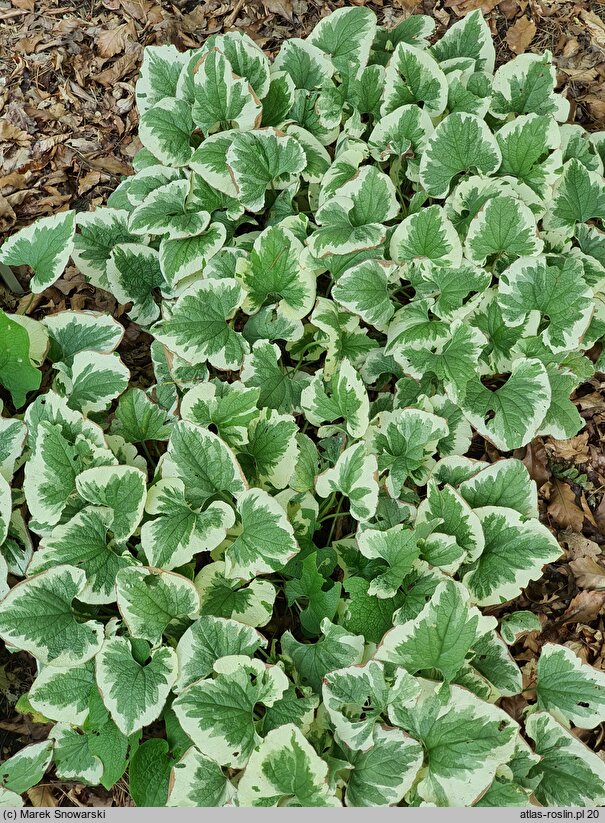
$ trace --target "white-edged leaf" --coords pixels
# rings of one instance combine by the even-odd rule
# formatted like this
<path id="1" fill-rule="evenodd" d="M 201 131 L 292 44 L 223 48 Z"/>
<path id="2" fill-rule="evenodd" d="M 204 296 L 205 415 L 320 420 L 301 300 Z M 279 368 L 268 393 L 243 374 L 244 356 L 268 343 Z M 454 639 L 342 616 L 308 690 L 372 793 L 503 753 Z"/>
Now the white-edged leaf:
<path id="1" fill-rule="evenodd" d="M 420 180 L 425 190 L 433 197 L 441 199 L 446 196 L 453 180 L 461 173 L 471 172 L 489 175 L 497 170 L 501 161 L 500 150 L 486 123 L 473 114 L 455 112 L 450 114 L 441 121 L 429 139 L 420 163 Z"/>
<path id="2" fill-rule="evenodd" d="M 124 304 L 132 302 L 133 305 L 128 314 L 133 321 L 145 326 L 151 324 L 159 316 L 159 309 L 154 300 L 154 290 L 162 287 L 165 283 L 161 270 L 157 251 L 139 243 L 123 243 L 114 247 L 108 260 L 106 272 L 108 282 L 115 297 Z"/>
<path id="3" fill-rule="evenodd" d="M 200 613 L 236 620 L 240 623 L 254 627 L 266 625 L 272 617 L 273 604 L 278 593 L 270 581 L 255 579 L 246 587 L 241 581 L 226 577 L 224 561 L 218 561 L 204 566 L 195 579 L 195 583 L 200 599 Z"/>
<path id="4" fill-rule="evenodd" d="M 173 767 L 171 772 L 169 793 L 166 805 L 170 807 L 220 807 L 228 805 L 235 795 L 235 790 L 216 761 L 200 753 L 195 747 L 191 747 Z"/>
<path id="5" fill-rule="evenodd" d="M 36 677 L 28 693 L 28 699 L 33 708 L 49 719 L 76 725 L 82 725 L 89 713 L 91 690 L 96 688 L 94 672 L 94 663 L 90 661 L 82 666 L 63 668 L 52 666 L 44 666 Z"/>
<path id="6" fill-rule="evenodd" d="M 429 52 L 401 41 L 397 46 L 387 66 L 385 74 L 385 85 L 381 110 L 381 115 L 385 116 L 404 105 L 416 104 L 423 108 L 430 117 L 436 117 L 443 113 L 447 104 L 447 79 L 436 61 Z"/>
<path id="7" fill-rule="evenodd" d="M 412 674 L 431 669 L 439 671 L 447 682 L 451 682 L 463 664 L 466 656 L 477 640 L 497 625 L 495 618 L 483 616 L 476 607 L 469 605 L 469 594 L 460 583 L 449 581 L 440 584 L 427 604 L 417 618 L 394 628 L 386 634 L 376 653 L 377 659 L 395 663 L 402 666 Z"/>
<path id="8" fill-rule="evenodd" d="M 13 587 L 3 600 L 0 612 L 0 636 L 8 644 L 29 652 L 42 663 L 60 666 L 83 664 L 97 653 L 103 641 L 103 626 L 92 620 L 81 622 L 71 603 L 83 591 L 86 580 L 84 571 L 67 565 L 60 565 L 27 579 Z"/>
<path id="9" fill-rule="evenodd" d="M 0 261 L 8 266 L 28 265 L 34 273 L 30 283 L 30 289 L 35 294 L 40 293 L 55 282 L 62 274 L 71 254 L 75 229 L 75 212 L 71 210 L 41 218 L 9 237 L 0 248 Z"/>
<path id="10" fill-rule="evenodd" d="M 139 126 L 139 138 L 143 144 L 159 161 L 167 166 L 178 167 L 187 165 L 193 152 L 190 140 L 194 127 L 190 105 L 184 100 L 173 97 L 165 97 L 158 101 L 141 115 Z"/>
<path id="11" fill-rule="evenodd" d="M 208 361 L 216 368 L 224 370 L 238 370 L 248 349 L 247 343 L 240 333 L 234 330 L 230 322 L 244 300 L 245 291 L 233 278 L 203 280 L 189 287 L 178 299 L 172 308 L 170 316 L 156 324 L 153 329 L 156 339 L 187 361 L 196 364 Z"/>
<path id="12" fill-rule="evenodd" d="M 267 646 L 267 642 L 260 633 L 251 627 L 231 619 L 203 615 L 182 635 L 177 647 L 177 654 L 179 662 L 179 676 L 174 690 L 180 692 L 201 678 L 207 678 L 212 674 L 215 662 L 221 658 L 234 655 L 245 655 L 252 657 L 258 648 Z"/>
<path id="13" fill-rule="evenodd" d="M 122 340 L 124 333 L 124 327 L 110 316 L 99 312 L 70 310 L 47 316 L 42 321 L 49 332 L 50 344 L 48 358 L 52 363 L 60 362 L 71 367 L 75 355 L 86 350 L 90 350 L 103 354 L 108 354 L 114 351 Z"/>
<path id="14" fill-rule="evenodd" d="M 218 49 L 213 48 L 201 57 L 196 67 L 193 86 L 194 100 L 191 112 L 195 125 L 207 134 L 228 128 L 236 128 L 245 130 L 257 127 L 260 123 L 262 107 L 259 100 L 251 86 L 246 80 L 236 76 L 228 59 Z"/>
<path id="15" fill-rule="evenodd" d="M 76 477 L 76 487 L 79 495 L 85 500 L 95 506 L 103 506 L 109 508 L 112 512 L 111 530 L 118 541 L 125 541 L 135 532 L 143 515 L 146 493 L 146 477 L 142 471 L 132 466 L 105 466 L 88 469 Z"/>
<path id="16" fill-rule="evenodd" d="M 526 721 L 526 732 L 534 742 L 535 753 L 542 759 L 532 770 L 531 775 L 541 778 L 533 793 L 543 806 L 570 806 L 589 807 L 600 806 L 605 803 L 605 764 L 598 756 L 568 731 L 546 712 L 539 712 L 529 716 Z"/>
<path id="17" fill-rule="evenodd" d="M 363 381 L 348 359 L 345 358 L 327 384 L 323 381 L 321 373 L 315 375 L 311 382 L 303 391 L 301 397 L 301 406 L 306 417 L 312 425 L 318 426 L 325 422 L 343 421 L 341 425 L 353 439 L 358 439 L 365 434 L 369 421 L 369 398 Z"/>
<path id="18" fill-rule="evenodd" d="M 188 502 L 183 481 L 179 479 L 170 477 L 158 481 L 148 492 L 145 509 L 150 514 L 158 516 L 143 523 L 141 531 L 141 545 L 149 562 L 153 567 L 169 570 L 185 565 L 197 554 L 211 551 L 223 541 L 228 529 L 236 522 L 232 507 L 221 501 L 215 501 L 202 511 L 194 509 Z"/>
<path id="19" fill-rule="evenodd" d="M 228 577 L 250 580 L 256 575 L 278 570 L 283 567 L 299 550 L 292 527 L 288 520 L 285 512 L 278 502 L 265 491 L 253 488 L 238 495 L 237 503 L 238 519 L 237 535 L 225 550 L 226 573 Z"/>
<path id="20" fill-rule="evenodd" d="M 255 727 L 255 706 L 270 706 L 280 698 L 288 686 L 288 681 L 282 669 L 276 666 L 266 666 L 263 662 L 241 655 L 222 657 L 214 665 L 215 677 L 198 680 L 182 692 L 172 704 L 180 724 L 200 751 L 220 764 L 234 768 L 242 768 L 246 765 L 254 749 L 261 741 Z"/>
<path id="21" fill-rule="evenodd" d="M 316 492 L 321 497 L 327 497 L 334 492 L 340 492 L 349 499 L 351 517 L 361 521 L 370 519 L 374 515 L 378 502 L 378 465 L 375 455 L 367 455 L 364 443 L 358 443 L 347 448 L 339 457 L 334 467 L 325 471 L 316 478 Z"/>
<path id="22" fill-rule="evenodd" d="M 130 567 L 120 570 L 116 579 L 117 604 L 121 615 L 132 637 L 144 639 L 155 646 L 160 643 L 164 632 L 172 621 L 180 617 L 193 617 L 199 611 L 199 598 L 194 585 L 189 579 L 178 574 L 148 567 Z"/>
<path id="23" fill-rule="evenodd" d="M 554 536 L 537 520 L 524 518 L 515 510 L 497 506 L 488 506 L 474 510 L 481 522 L 485 538 L 485 546 L 481 555 L 464 575 L 464 582 L 474 601 L 481 606 L 493 605 L 516 598 L 530 581 L 541 577 L 543 566 L 559 558 L 562 551 Z"/>
<path id="24" fill-rule="evenodd" d="M 453 225 L 445 215 L 444 211 L 439 205 L 432 205 L 404 219 L 396 228 L 391 238 L 390 252 L 392 259 L 399 263 L 424 262 L 456 268 L 462 264 L 462 247 L 457 233 Z"/>
<path id="25" fill-rule="evenodd" d="M 605 719 L 605 673 L 585 663 L 570 649 L 562 645 L 547 643 L 542 647 L 537 667 L 536 693 L 538 709 L 548 711 L 555 717 L 566 723 L 570 722 L 578 728 L 594 728 Z"/>
<path id="26" fill-rule="evenodd" d="M 96 658 L 96 681 L 104 703 L 114 722 L 123 734 L 129 735 L 154 721 L 161 713 L 169 693 L 177 678 L 178 664 L 175 651 L 168 647 L 161 647 L 151 652 L 149 660 L 144 664 L 140 664 L 132 655 L 129 641 L 123 637 L 114 637 L 106 640 Z"/>

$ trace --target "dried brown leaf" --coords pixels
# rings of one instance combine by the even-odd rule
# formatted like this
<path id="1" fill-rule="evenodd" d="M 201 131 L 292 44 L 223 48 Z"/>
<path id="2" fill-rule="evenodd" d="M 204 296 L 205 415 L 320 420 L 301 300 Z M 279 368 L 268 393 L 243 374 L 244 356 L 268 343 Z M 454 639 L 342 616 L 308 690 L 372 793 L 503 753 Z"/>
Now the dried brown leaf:
<path id="1" fill-rule="evenodd" d="M 580 588 L 594 590 L 605 590 L 605 566 L 601 565 L 594 557 L 582 557 L 578 559 L 571 561 L 569 565 L 573 572 L 577 584 Z"/>
<path id="2" fill-rule="evenodd" d="M 6 232 L 16 223 L 16 215 L 12 206 L 6 198 L 0 195 L 0 232 Z"/>
<path id="3" fill-rule="evenodd" d="M 569 550 L 568 555 L 570 560 L 576 560 L 587 557 L 597 557 L 601 555 L 601 547 L 595 542 L 578 533 L 566 530 L 559 535 L 560 540 Z"/>
<path id="4" fill-rule="evenodd" d="M 562 623 L 591 623 L 598 617 L 605 605 L 605 591 L 592 591 L 586 590 L 581 592 L 572 599 L 566 611 L 559 621 Z"/>
<path id="5" fill-rule="evenodd" d="M 104 58 L 109 58 L 124 51 L 127 33 L 127 25 L 123 24 L 114 28 L 105 30 L 100 33 L 96 41 L 96 49 L 98 54 Z"/>
<path id="6" fill-rule="evenodd" d="M 584 513 L 576 502 L 575 494 L 569 485 L 558 480 L 553 480 L 551 491 L 548 512 L 558 525 L 571 528 L 574 531 L 581 532 L 584 520 Z"/>
<path id="7" fill-rule="evenodd" d="M 291 0 L 263 0 L 263 4 L 267 12 L 281 16 L 291 23 L 294 23 L 294 17 L 292 4 Z"/>
<path id="8" fill-rule="evenodd" d="M 27 792 L 28 797 L 34 807 L 54 807 L 58 806 L 58 802 L 54 795 L 53 795 L 51 787 L 46 785 L 45 785 L 31 787 Z"/>
<path id="9" fill-rule="evenodd" d="M 537 30 L 536 24 L 525 15 L 522 15 L 508 31 L 506 35 L 506 40 L 509 47 L 515 54 L 520 54 L 524 52 L 532 42 Z"/>
<path id="10" fill-rule="evenodd" d="M 567 440 L 557 440 L 550 438 L 547 443 L 547 448 L 554 458 L 565 461 L 573 461 L 579 463 L 584 463 L 588 461 L 590 457 L 588 443 L 589 435 L 587 431 Z"/>

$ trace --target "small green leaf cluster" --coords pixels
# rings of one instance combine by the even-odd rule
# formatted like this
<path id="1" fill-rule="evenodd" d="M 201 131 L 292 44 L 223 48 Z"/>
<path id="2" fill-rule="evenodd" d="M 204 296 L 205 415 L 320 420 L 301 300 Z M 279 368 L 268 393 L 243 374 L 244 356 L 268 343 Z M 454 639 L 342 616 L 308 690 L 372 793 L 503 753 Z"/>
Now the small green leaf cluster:
<path id="1" fill-rule="evenodd" d="M 448 806 L 604 805 L 605 764 L 572 733 L 605 721 L 605 677 L 563 646 L 544 644 L 521 722 L 500 707 L 527 687 L 509 648 L 541 624 L 531 613 L 511 610 L 499 621 L 484 610 L 513 601 L 562 551 L 538 517 L 537 490 L 522 462 L 505 456 L 493 465 L 467 456 L 474 431 L 506 453 L 541 435 L 570 438 L 583 424 L 569 396 L 595 369 L 584 353 L 605 335 L 605 133 L 590 135 L 566 121 L 569 105 L 556 91 L 551 55 L 522 55 L 497 69 L 490 31 L 478 10 L 456 23 L 432 46 L 433 20 L 412 15 L 391 31 L 379 27 L 371 10 L 354 6 L 325 17 L 306 40 L 289 39 L 272 62 L 246 34 L 215 34 L 199 49 L 180 54 L 172 45 L 146 49 L 137 91 L 142 148 L 105 209 L 47 217 L 9 238 L 0 249 L 0 261 L 33 269 L 32 292 L 40 293 L 60 276 L 70 257 L 89 283 L 125 303 L 130 320 L 150 332 L 154 385 L 138 387 L 118 353 L 124 327 L 108 314 L 68 310 L 36 320 L 0 312 L 0 381 L 12 403 L 0 420 L 0 636 L 10 649 L 27 650 L 37 661 L 36 678 L 19 707 L 53 726 L 48 740 L 26 747 L 0 767 L 0 805 L 15 805 L 52 763 L 60 778 L 111 788 L 126 772 L 137 805 L 204 806 Z"/>

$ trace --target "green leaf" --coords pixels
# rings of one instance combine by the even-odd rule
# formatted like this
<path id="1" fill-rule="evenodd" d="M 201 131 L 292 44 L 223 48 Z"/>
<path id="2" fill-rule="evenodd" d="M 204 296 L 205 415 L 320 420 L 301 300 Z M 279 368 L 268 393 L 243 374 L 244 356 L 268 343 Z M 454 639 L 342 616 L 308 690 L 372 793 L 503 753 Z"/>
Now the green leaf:
<path id="1" fill-rule="evenodd" d="M 51 762 L 53 753 L 53 740 L 48 740 L 23 747 L 16 754 L 4 761 L 0 768 L 0 787 L 18 794 L 22 794 L 35 785 L 39 783 Z"/>
<path id="2" fill-rule="evenodd" d="M 376 727 L 374 731 L 373 746 L 367 751 L 348 754 L 349 761 L 353 767 L 346 785 L 345 802 L 348 807 L 380 807 L 397 805 L 411 788 L 422 765 L 423 755 L 420 745 L 398 729 Z"/>
<path id="3" fill-rule="evenodd" d="M 255 729 L 255 709 L 257 705 L 270 706 L 281 696 L 288 686 L 288 679 L 278 666 L 265 666 L 260 660 L 252 660 L 244 656 L 232 656 L 223 658 L 215 663 L 216 678 L 198 681 L 181 693 L 174 701 L 173 707 L 181 725 L 201 752 L 220 764 L 240 769 L 246 765 L 254 749 L 262 741 Z"/>
<path id="4" fill-rule="evenodd" d="M 289 631 L 284 632 L 281 638 L 282 649 L 285 655 L 292 660 L 297 671 L 303 682 L 311 685 L 315 692 L 320 693 L 323 679 L 328 672 L 361 662 L 364 648 L 364 640 L 362 636 L 353 634 L 342 627 L 333 624 L 325 617 L 321 623 L 321 631 L 324 636 L 314 643 L 302 643 L 295 639 Z"/>
<path id="5" fill-rule="evenodd" d="M 537 668 L 537 708 L 548 712 L 565 723 L 570 722 L 580 728 L 595 728 L 605 717 L 605 674 L 582 662 L 572 650 L 564 646 L 548 643 L 542 647 Z"/>
<path id="6" fill-rule="evenodd" d="M 299 615 L 302 627 L 310 634 L 319 636 L 321 623 L 323 619 L 333 620 L 340 600 L 341 584 L 325 578 L 318 569 L 318 552 L 312 552 L 302 562 L 302 569 L 299 577 L 287 581 L 284 590 L 290 606 L 297 600 L 300 606 L 304 606 Z"/>
<path id="7" fill-rule="evenodd" d="M 117 602 L 120 613 L 132 637 L 145 639 L 154 646 L 160 643 L 164 632 L 172 621 L 179 617 L 195 616 L 199 608 L 199 600 L 196 589 L 191 581 L 175 573 L 146 567 L 130 567 L 121 570 L 118 574 L 116 580 Z"/>
<path id="8" fill-rule="evenodd" d="M 240 203 L 253 212 L 263 211 L 265 202 L 265 193 L 268 187 L 283 189 L 296 180 L 305 169 L 307 161 L 303 148 L 294 138 L 272 129 L 265 129 L 256 131 L 237 132 L 227 152 L 227 163 L 232 172 Z"/>
<path id="9" fill-rule="evenodd" d="M 0 249 L 0 261 L 8 266 L 16 266 L 27 265 L 33 270 L 33 276 L 30 283 L 30 290 L 35 294 L 40 293 L 50 286 L 62 275 L 71 253 L 75 231 L 75 211 L 69 210 L 46 217 L 40 218 L 35 222 L 14 234 L 5 241 Z"/>
<path id="10" fill-rule="evenodd" d="M 179 693 L 199 679 L 206 678 L 212 674 L 216 661 L 227 656 L 236 655 L 252 657 L 258 648 L 267 646 L 267 642 L 260 633 L 250 627 L 231 619 L 202 615 L 182 636 L 177 647 L 177 654 L 179 665 L 179 676 L 175 688 Z"/>
<path id="11" fill-rule="evenodd" d="M 368 8 L 359 7 L 339 9 L 320 20 L 307 39 L 309 43 L 329 55 L 336 69 L 344 75 L 354 75 L 365 66 L 368 60 L 376 29 L 376 15 Z"/>
<path id="12" fill-rule="evenodd" d="M 497 625 L 494 618 L 482 616 L 478 609 L 469 605 L 469 595 L 462 585 L 450 580 L 439 585 L 430 600 L 416 619 L 394 628 L 385 636 L 376 654 L 378 659 L 401 665 L 412 674 L 423 671 L 434 669 L 440 672 L 446 682 L 451 682 L 462 666 L 468 652 L 481 637 Z"/>
<path id="13" fill-rule="evenodd" d="M 484 121 L 472 114 L 456 112 L 450 114 L 441 121 L 429 139 L 426 149 L 420 161 L 420 180 L 425 190 L 433 197 L 441 199 L 447 195 L 452 181 L 461 173 L 472 172 L 487 175 L 493 174 L 499 167 L 501 160 L 500 149 Z"/>
<path id="14" fill-rule="evenodd" d="M 299 551 L 292 526 L 288 521 L 285 512 L 277 501 L 266 492 L 259 489 L 251 489 L 238 495 L 237 508 L 239 519 L 238 534 L 225 550 L 226 573 L 228 577 L 250 580 L 256 575 L 266 573 L 280 569 Z"/>
<path id="15" fill-rule="evenodd" d="M 106 640 L 96 659 L 96 679 L 104 703 L 116 725 L 124 735 L 129 735 L 152 722 L 160 715 L 169 693 L 176 680 L 178 667 L 176 654 L 171 648 L 163 647 L 151 652 L 148 662 L 142 664 L 133 658 L 130 645 L 125 637 L 115 637 Z"/>
<path id="16" fill-rule="evenodd" d="M 169 792 L 169 781 L 173 763 L 167 741 L 162 739 L 150 739 L 141 744 L 136 750 L 129 763 L 129 792 L 134 802 L 137 807 L 157 807 L 166 806 Z"/>
<path id="17" fill-rule="evenodd" d="M 344 580 L 343 587 L 350 597 L 345 603 L 341 622 L 349 631 L 362 634 L 369 643 L 379 643 L 387 631 L 393 626 L 394 614 L 404 601 L 404 595 L 398 591 L 393 598 L 379 598 L 368 593 L 370 584 L 367 580 L 360 577 L 352 577 Z"/>
<path id="18" fill-rule="evenodd" d="M 392 722 L 401 727 L 422 744 L 425 752 L 426 766 L 416 790 L 423 800 L 436 805 L 458 807 L 471 805 L 490 785 L 498 769 L 509 761 L 515 748 L 517 725 L 504 711 L 478 698 L 465 689 L 455 686 L 450 687 L 449 696 L 440 694 L 440 687 L 426 681 L 420 681 L 422 688 L 421 696 L 416 705 L 401 707 L 391 703 L 388 714 Z"/>
<path id="19" fill-rule="evenodd" d="M 328 766 L 317 754 L 296 726 L 288 724 L 270 732 L 260 746 L 253 754 L 238 788 L 238 804 L 243 807 L 270 806 L 324 807 L 329 806 L 340 806 L 340 802 L 331 792 L 327 780 Z"/>
<path id="20" fill-rule="evenodd" d="M 60 565 L 28 579 L 13 587 L 2 602 L 0 613 L 0 636 L 8 644 L 29 652 L 43 664 L 49 663 L 56 666 L 79 665 L 92 658 L 100 648 L 103 638 L 103 627 L 95 621 L 82 621 L 71 603 L 83 591 L 85 584 L 85 572 L 69 565 Z"/>
<path id="21" fill-rule="evenodd" d="M 276 311 L 290 319 L 297 320 L 301 319 L 309 313 L 315 301 L 315 277 L 312 271 L 304 266 L 302 243 L 285 227 L 279 225 L 266 228 L 256 239 L 249 257 L 238 266 L 238 274 L 247 292 L 243 307 L 247 314 L 254 314 L 266 303 L 276 303 Z"/>
<path id="22" fill-rule="evenodd" d="M 216 761 L 205 756 L 192 746 L 173 767 L 171 775 L 168 800 L 167 805 L 178 807 L 220 807 L 226 805 L 234 798 L 235 790 Z"/>
<path id="23" fill-rule="evenodd" d="M 358 443 L 348 448 L 340 454 L 333 468 L 328 469 L 318 476 L 316 482 L 316 491 L 319 496 L 324 498 L 335 492 L 339 492 L 349 499 L 350 511 L 351 516 L 359 521 L 369 520 L 374 515 L 378 501 L 378 467 L 375 455 L 367 455 L 364 443 Z"/>
<path id="24" fill-rule="evenodd" d="M 536 797 L 543 806 L 601 806 L 605 801 L 605 765 L 599 757 L 562 726 L 546 712 L 538 712 L 529 716 L 526 721 L 526 732 L 535 743 L 535 752 L 542 758 L 530 773 L 530 777 L 539 777 L 540 781 L 534 791 Z"/>
<path id="25" fill-rule="evenodd" d="M 176 478 L 182 480 L 185 485 L 189 502 L 195 506 L 201 506 L 214 495 L 224 492 L 235 495 L 244 491 L 246 484 L 239 466 L 233 453 L 217 435 L 192 423 L 182 421 L 174 425 L 162 471 L 164 478 Z"/>
<path id="26" fill-rule="evenodd" d="M 141 530 L 141 545 L 150 564 L 154 567 L 169 570 L 185 565 L 197 554 L 211 551 L 223 541 L 229 528 L 235 524 L 235 518 L 232 508 L 221 501 L 212 502 L 204 511 L 197 510 L 190 505 L 186 496 L 184 482 L 175 478 L 168 478 L 159 481 L 149 490 L 145 508 L 148 513 L 157 517 L 144 523 Z"/>
<path id="27" fill-rule="evenodd" d="M 172 308 L 171 315 L 154 326 L 153 333 L 157 339 L 188 362 L 197 364 L 209 361 L 215 368 L 225 370 L 239 370 L 248 345 L 239 332 L 235 331 L 229 323 L 243 302 L 245 292 L 234 279 L 213 279 L 200 281 L 189 288 L 181 295 Z"/>
<path id="28" fill-rule="evenodd" d="M 30 337 L 26 328 L 13 320 L 0 309 L 0 385 L 9 391 L 16 408 L 20 408 L 26 403 L 26 396 L 28 392 L 37 390 L 41 385 L 42 374 L 33 364 L 30 355 Z"/>

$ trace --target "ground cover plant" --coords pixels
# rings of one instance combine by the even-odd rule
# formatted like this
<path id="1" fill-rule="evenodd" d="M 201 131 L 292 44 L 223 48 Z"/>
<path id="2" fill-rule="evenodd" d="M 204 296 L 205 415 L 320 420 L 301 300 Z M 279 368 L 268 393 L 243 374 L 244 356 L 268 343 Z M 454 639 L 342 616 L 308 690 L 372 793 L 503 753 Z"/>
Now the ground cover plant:
<path id="1" fill-rule="evenodd" d="M 123 180 L 102 210 L 56 213 L 13 235 L 0 249 L 4 265 L 31 267 L 34 295 L 58 280 L 70 257 L 90 283 L 115 295 L 150 336 L 156 384 L 143 391 L 116 353 L 124 328 L 110 315 L 66 310 L 40 320 L 0 312 L 0 381 L 7 394 L 0 427 L 0 636 L 10 649 L 28 652 L 37 662 L 37 675 L 20 708 L 53 726 L 47 740 L 24 748 L 0 767 L 0 803 L 15 806 L 52 763 L 60 778 L 111 788 L 126 772 L 136 804 L 177 806 L 594 805 L 605 803 L 605 763 L 573 734 L 605 721 L 605 675 L 554 642 L 542 646 L 529 708 L 514 718 L 500 704 L 526 688 L 509 647 L 539 624 L 533 614 L 512 608 L 497 620 L 489 611 L 513 600 L 562 552 L 538 514 L 536 488 L 523 463 L 505 455 L 541 435 L 569 439 L 584 424 L 569 395 L 598 368 L 585 354 L 605 335 L 602 289 L 605 282 L 605 137 L 566 123 L 569 103 L 556 93 L 551 55 L 521 55 L 495 70 L 492 37 L 479 11 L 469 14 L 433 43 L 433 20 L 416 14 L 387 32 L 368 9 L 355 6 L 323 18 L 307 40 L 288 39 L 273 62 L 244 34 L 221 34 L 187 54 L 168 46 L 147 49 L 137 89 L 142 149 L 135 159 L 136 174 Z M 491 464 L 468 456 L 474 431 L 506 456 Z"/>

